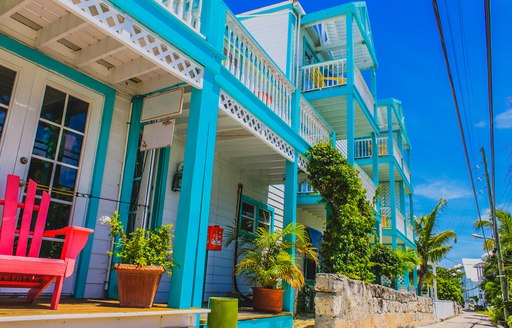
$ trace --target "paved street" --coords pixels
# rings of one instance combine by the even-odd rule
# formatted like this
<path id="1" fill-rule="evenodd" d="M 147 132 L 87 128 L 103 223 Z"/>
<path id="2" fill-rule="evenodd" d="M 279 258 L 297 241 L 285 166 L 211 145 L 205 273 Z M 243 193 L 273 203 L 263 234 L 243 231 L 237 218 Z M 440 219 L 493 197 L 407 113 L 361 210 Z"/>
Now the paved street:
<path id="1" fill-rule="evenodd" d="M 419 327 L 417 328 L 481 328 L 496 327 L 490 320 L 488 317 L 474 312 L 464 312 L 463 314 L 455 318 L 449 319 L 449 320 L 432 325 Z"/>

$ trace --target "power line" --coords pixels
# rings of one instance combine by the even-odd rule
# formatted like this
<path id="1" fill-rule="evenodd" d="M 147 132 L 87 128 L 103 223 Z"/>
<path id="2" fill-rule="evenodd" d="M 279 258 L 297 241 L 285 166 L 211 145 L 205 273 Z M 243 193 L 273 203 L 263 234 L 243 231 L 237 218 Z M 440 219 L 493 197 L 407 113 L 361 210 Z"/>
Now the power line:
<path id="1" fill-rule="evenodd" d="M 473 194 L 478 215 L 478 219 L 481 223 L 481 216 L 480 209 L 476 192 L 475 187 L 467 146 L 458 103 L 452 74 L 451 72 L 445 40 L 437 0 L 432 0 L 432 3 L 435 14 L 438 31 L 442 47 L 443 53 L 448 75 L 454 103 L 456 111 L 458 124 L 462 140 L 467 167 L 469 173 Z M 482 235 L 486 241 L 485 231 L 482 226 Z"/>

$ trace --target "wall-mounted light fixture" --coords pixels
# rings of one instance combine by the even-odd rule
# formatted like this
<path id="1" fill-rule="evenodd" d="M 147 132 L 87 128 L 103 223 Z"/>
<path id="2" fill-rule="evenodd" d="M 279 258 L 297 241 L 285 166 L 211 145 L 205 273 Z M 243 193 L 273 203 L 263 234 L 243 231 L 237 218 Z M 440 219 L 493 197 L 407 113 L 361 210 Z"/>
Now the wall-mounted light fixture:
<path id="1" fill-rule="evenodd" d="M 181 161 L 182 162 L 178 162 L 176 170 L 173 176 L 172 185 L 172 191 L 176 192 L 181 190 L 182 179 L 183 169 L 183 162 Z"/>

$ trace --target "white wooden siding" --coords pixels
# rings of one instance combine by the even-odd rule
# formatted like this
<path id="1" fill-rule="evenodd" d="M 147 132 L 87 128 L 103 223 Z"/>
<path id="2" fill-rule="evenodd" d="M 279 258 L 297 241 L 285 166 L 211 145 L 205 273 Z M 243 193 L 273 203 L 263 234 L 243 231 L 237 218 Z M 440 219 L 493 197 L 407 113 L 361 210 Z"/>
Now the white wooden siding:
<path id="1" fill-rule="evenodd" d="M 275 13 L 252 17 L 242 20 L 241 22 L 274 61 L 281 69 L 284 73 L 288 75 L 287 68 L 287 61 L 288 47 L 291 44 L 288 39 L 288 34 L 290 14 L 288 10 L 285 10 Z"/>
<path id="2" fill-rule="evenodd" d="M 101 198 L 117 199 L 119 195 L 119 188 L 122 176 L 125 147 L 130 111 L 130 98 L 126 96 L 117 96 L 116 98 L 107 154 L 105 161 L 105 174 L 104 172 L 101 194 Z M 109 231 L 108 226 L 97 223 L 95 229 L 92 251 L 85 291 L 85 297 L 102 297 L 105 283 L 109 259 L 107 253 L 110 249 L 111 239 L 108 235 Z M 117 203 L 105 200 L 99 200 L 98 218 L 105 215 L 110 216 L 117 208 Z"/>

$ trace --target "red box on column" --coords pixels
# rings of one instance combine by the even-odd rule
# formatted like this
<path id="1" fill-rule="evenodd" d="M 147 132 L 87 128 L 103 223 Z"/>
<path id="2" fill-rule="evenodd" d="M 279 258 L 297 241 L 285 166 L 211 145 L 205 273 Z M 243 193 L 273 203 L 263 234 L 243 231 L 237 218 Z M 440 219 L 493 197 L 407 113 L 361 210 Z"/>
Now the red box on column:
<path id="1" fill-rule="evenodd" d="M 207 250 L 212 251 L 218 251 L 222 250 L 223 232 L 225 230 L 218 225 L 214 225 L 216 226 L 208 226 L 207 246 Z"/>

